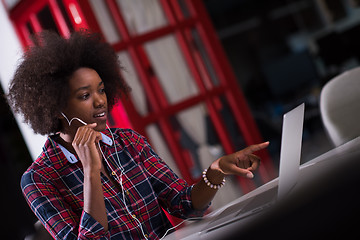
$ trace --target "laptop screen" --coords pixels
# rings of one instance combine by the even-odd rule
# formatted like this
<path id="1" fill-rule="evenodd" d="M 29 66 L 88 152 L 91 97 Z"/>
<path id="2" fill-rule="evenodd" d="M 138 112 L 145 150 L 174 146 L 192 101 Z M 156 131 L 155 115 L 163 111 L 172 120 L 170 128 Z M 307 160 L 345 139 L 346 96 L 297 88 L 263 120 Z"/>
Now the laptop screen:
<path id="1" fill-rule="evenodd" d="M 280 160 L 278 190 L 278 200 L 288 193 L 289 193 L 296 183 L 298 178 L 301 154 L 301 150 L 303 130 L 304 112 L 305 105 L 303 102 L 302 104 L 285 114 L 284 113 L 283 120 L 282 135 L 280 156 Z"/>

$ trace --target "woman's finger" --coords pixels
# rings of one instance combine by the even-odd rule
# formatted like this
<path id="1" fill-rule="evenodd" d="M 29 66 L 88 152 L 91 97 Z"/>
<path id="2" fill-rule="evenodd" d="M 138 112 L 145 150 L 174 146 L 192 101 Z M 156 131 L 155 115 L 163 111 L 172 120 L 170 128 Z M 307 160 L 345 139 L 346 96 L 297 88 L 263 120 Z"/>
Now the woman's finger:
<path id="1" fill-rule="evenodd" d="M 269 141 L 265 142 L 258 144 L 251 145 L 244 149 L 243 148 L 243 153 L 248 155 L 260 150 L 264 149 L 264 148 L 268 147 L 269 143 Z"/>
<path id="2" fill-rule="evenodd" d="M 251 171 L 255 170 L 259 167 L 260 163 L 260 159 L 261 161 L 260 157 L 256 156 L 258 155 L 250 154 L 252 155 L 249 155 L 250 160 L 251 158 L 250 162 L 250 166 L 247 167 L 247 169 Z"/>
<path id="3" fill-rule="evenodd" d="M 250 171 L 244 168 L 240 168 L 235 165 L 232 165 L 229 170 L 231 174 L 241 176 L 248 178 L 250 178 L 250 179 L 254 177 L 253 173 Z"/>

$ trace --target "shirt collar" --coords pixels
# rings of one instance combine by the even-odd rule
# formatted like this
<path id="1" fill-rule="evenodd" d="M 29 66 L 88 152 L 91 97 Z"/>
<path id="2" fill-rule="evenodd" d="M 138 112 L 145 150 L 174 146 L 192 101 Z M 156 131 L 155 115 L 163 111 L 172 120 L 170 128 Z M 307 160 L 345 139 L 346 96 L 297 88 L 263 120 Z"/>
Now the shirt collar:
<path id="1" fill-rule="evenodd" d="M 58 145 L 64 154 L 67 159 L 70 163 L 74 163 L 78 162 L 78 160 L 74 154 L 73 154 L 60 144 L 58 144 Z M 102 142 L 110 146 L 113 144 L 113 140 L 105 134 L 101 133 L 102 137 Z"/>

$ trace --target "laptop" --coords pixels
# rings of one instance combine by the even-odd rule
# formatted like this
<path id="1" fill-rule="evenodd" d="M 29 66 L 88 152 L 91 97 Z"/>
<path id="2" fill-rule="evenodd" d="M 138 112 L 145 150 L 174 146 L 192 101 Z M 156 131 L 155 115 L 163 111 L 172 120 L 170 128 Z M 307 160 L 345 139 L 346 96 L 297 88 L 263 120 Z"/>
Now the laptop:
<path id="1" fill-rule="evenodd" d="M 289 194 L 296 184 L 299 174 L 303 128 L 304 114 L 305 104 L 303 103 L 283 115 L 283 120 L 280 155 L 280 162 L 278 184 L 267 189 L 254 196 L 231 205 L 218 214 L 212 217 L 201 231 L 206 233 L 217 229 L 228 224 L 261 212 L 274 204 L 275 202 Z"/>

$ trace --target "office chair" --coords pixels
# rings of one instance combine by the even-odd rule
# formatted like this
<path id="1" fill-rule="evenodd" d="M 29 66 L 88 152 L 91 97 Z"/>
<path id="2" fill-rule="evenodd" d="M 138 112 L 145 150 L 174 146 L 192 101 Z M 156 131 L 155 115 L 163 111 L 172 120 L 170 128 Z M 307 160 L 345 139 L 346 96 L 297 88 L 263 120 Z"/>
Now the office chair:
<path id="1" fill-rule="evenodd" d="M 328 135 L 335 146 L 341 145 L 350 140 L 360 136 L 360 67 L 357 67 L 344 72 L 330 80 L 323 88 L 320 95 L 320 109 L 322 120 Z"/>

